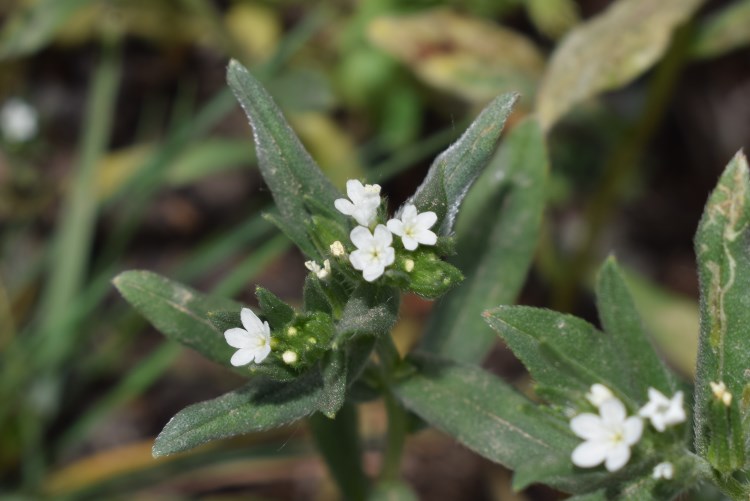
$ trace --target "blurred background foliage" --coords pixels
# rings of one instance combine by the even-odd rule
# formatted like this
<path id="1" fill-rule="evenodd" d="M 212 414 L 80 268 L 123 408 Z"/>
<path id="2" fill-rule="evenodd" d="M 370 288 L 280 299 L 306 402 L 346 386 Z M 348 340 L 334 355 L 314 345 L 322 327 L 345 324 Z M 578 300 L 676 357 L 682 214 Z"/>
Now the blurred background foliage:
<path id="1" fill-rule="evenodd" d="M 351 177 L 382 183 L 392 209 L 414 190 L 434 155 L 446 147 L 493 96 L 513 89 L 524 95 L 508 127 L 534 112 L 545 126 L 551 159 L 547 210 L 535 264 L 519 301 L 576 313 L 596 322 L 591 296 L 591 273 L 607 253 L 615 252 L 631 272 L 631 285 L 645 322 L 670 363 L 690 379 L 698 330 L 697 285 L 691 239 L 708 193 L 725 163 L 750 137 L 750 0 L 340 0 L 328 2 L 237 0 L 4 0 L 0 5 L 0 357 L 0 495 L 81 499 L 228 499 L 249 494 L 260 499 L 329 499 L 336 493 L 302 426 L 229 441 L 158 461 L 151 459 L 150 444 L 167 419 L 182 407 L 236 386 L 239 379 L 157 336 L 113 291 L 109 280 L 122 269 L 147 268 L 212 292 L 253 304 L 254 282 L 297 304 L 304 274 L 301 257 L 261 215 L 271 204 L 255 169 L 250 130 L 223 80 L 228 57 L 238 58 L 264 82 L 313 156 L 339 187 Z M 476 457 L 436 433 L 422 433 L 410 442 L 403 473 L 424 499 L 552 499 L 557 494 L 538 488 L 512 494 L 507 472 Z M 418 341 L 430 304 L 408 296 L 395 338 L 404 352 Z M 360 425 L 368 443 L 365 467 L 376 472 L 384 420 L 380 403 L 365 404 Z M 485 366 L 524 387 L 529 383 L 520 366 L 502 346 L 495 347 Z M 28 103 L 20 113 L 8 103 Z"/>

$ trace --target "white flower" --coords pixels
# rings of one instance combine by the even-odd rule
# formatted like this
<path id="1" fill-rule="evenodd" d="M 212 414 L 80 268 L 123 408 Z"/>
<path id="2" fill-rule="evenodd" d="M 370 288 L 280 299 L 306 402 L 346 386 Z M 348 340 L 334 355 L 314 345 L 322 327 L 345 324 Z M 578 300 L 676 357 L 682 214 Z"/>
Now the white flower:
<path id="1" fill-rule="evenodd" d="M 573 432 L 585 441 L 574 450 L 571 456 L 572 462 L 577 466 L 585 468 L 594 467 L 604 462 L 607 470 L 613 472 L 623 467 L 628 461 L 630 457 L 630 447 L 639 441 L 643 428 L 643 423 L 640 418 L 635 416 L 627 417 L 625 408 L 622 402 L 616 398 L 612 398 L 600 404 L 599 415 L 588 413 L 581 414 L 573 418 L 570 422 L 570 426 Z"/>
<path id="2" fill-rule="evenodd" d="M 385 267 L 393 263 L 395 259 L 395 250 L 391 247 L 392 239 L 392 235 L 385 226 L 381 224 L 376 227 L 373 235 L 366 227 L 358 226 L 352 230 L 350 236 L 352 243 L 358 248 L 349 255 L 349 259 L 354 268 L 363 272 L 363 276 L 366 281 L 371 282 L 381 276 L 384 272 Z"/>
<path id="3" fill-rule="evenodd" d="M 330 275 L 331 271 L 330 261 L 327 258 L 323 263 L 323 268 L 314 261 L 307 261 L 304 263 L 305 267 L 316 275 L 320 280 L 324 279 Z"/>
<path id="4" fill-rule="evenodd" d="M 18 98 L 14 98 L 9 100 L 5 103 L 0 111 L 0 129 L 8 141 L 15 142 L 24 142 L 32 139 L 37 132 L 38 126 L 38 119 L 37 112 L 34 108 L 24 101 Z"/>
<path id="5" fill-rule="evenodd" d="M 380 186 L 376 184 L 363 186 L 361 182 L 357 180 L 350 180 L 346 182 L 348 200 L 343 198 L 335 200 L 334 204 L 337 210 L 346 215 L 351 216 L 356 220 L 358 224 L 368 227 L 374 223 L 380 203 Z"/>
<path id="6" fill-rule="evenodd" d="M 674 468 L 671 462 L 663 462 L 656 465 L 653 470 L 652 475 L 653 478 L 658 480 L 663 478 L 668 480 L 673 478 L 674 472 Z"/>
<path id="7" fill-rule="evenodd" d="M 224 334 L 226 341 L 230 346 L 238 349 L 231 358 L 230 362 L 234 366 L 241 366 L 246 365 L 253 361 L 260 363 L 267 357 L 271 350 L 270 328 L 268 322 L 263 322 L 248 308 L 241 309 L 241 319 L 244 329 L 240 328 L 234 328 L 227 330 Z"/>
<path id="8" fill-rule="evenodd" d="M 654 388 L 648 388 L 649 402 L 639 410 L 639 416 L 650 419 L 651 424 L 657 431 L 662 432 L 669 426 L 675 425 L 686 421 L 686 414 L 683 405 L 683 392 L 679 391 L 670 399 Z"/>
<path id="9" fill-rule="evenodd" d="M 593 405 L 598 408 L 606 401 L 615 397 L 611 390 L 607 387 L 598 383 L 591 386 L 590 392 L 586 394 L 587 400 Z"/>
<path id="10" fill-rule="evenodd" d="M 436 234 L 429 230 L 437 221 L 437 215 L 431 211 L 424 212 L 418 214 L 415 206 L 411 204 L 406 204 L 402 211 L 400 219 L 390 219 L 387 223 L 387 227 L 392 233 L 401 237 L 405 249 L 410 250 L 415 250 L 419 244 L 426 245 L 435 245 L 437 238 Z"/>

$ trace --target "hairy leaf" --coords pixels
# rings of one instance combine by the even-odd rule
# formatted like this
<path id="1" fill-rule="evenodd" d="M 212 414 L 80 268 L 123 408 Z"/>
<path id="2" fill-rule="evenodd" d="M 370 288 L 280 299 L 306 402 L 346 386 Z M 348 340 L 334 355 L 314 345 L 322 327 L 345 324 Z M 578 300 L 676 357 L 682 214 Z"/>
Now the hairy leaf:
<path id="1" fill-rule="evenodd" d="M 496 338 L 480 316 L 483 311 L 496 305 L 512 303 L 522 287 L 534 253 L 544 206 L 547 169 L 546 149 L 540 128 L 536 120 L 528 120 L 515 127 L 501 145 L 500 149 L 467 197 L 457 221 L 457 254 L 452 262 L 466 275 L 464 282 L 440 301 L 429 321 L 423 344 L 425 350 L 466 362 L 479 362 Z"/>
<path id="2" fill-rule="evenodd" d="M 114 285 L 127 301 L 154 326 L 168 338 L 179 342 L 199 352 L 208 358 L 222 365 L 232 368 L 229 361 L 235 350 L 226 343 L 221 329 L 210 320 L 210 314 L 217 312 L 239 312 L 243 306 L 231 300 L 209 296 L 188 287 L 148 271 L 129 271 L 119 274 L 113 281 Z"/>
<path id="3" fill-rule="evenodd" d="M 728 165 L 707 203 L 695 239 L 695 244 L 700 280 L 701 306 L 701 329 L 696 377 L 695 411 L 696 417 L 696 450 L 724 474 L 744 465 L 746 438 L 742 436 L 742 429 L 746 430 L 750 413 L 750 371 L 750 269 L 750 175 L 745 157 L 740 151 Z M 719 404 L 710 387 L 711 382 L 724 384 L 733 397 L 730 407 Z M 739 435 L 718 432 L 723 427 L 728 431 L 737 430 Z M 721 414 L 714 408 L 718 405 L 725 407 Z"/>
<path id="4" fill-rule="evenodd" d="M 341 195 L 325 176 L 293 132 L 270 96 L 256 79 L 239 62 L 232 60 L 228 66 L 227 77 L 229 85 L 246 114 L 253 129 L 259 166 L 264 179 L 271 191 L 279 211 L 282 228 L 296 245 L 308 256 L 320 258 L 307 233 L 306 221 L 309 217 L 304 202 L 304 196 L 309 196 L 328 206 L 333 206 L 333 201 Z"/>
<path id="5" fill-rule="evenodd" d="M 505 123 L 518 98 L 518 94 L 505 94 L 494 99 L 475 120 L 457 142 L 436 158 L 428 172 L 426 178 L 409 201 L 415 205 L 419 212 L 432 211 L 438 215 L 438 220 L 434 227 L 443 236 L 451 233 L 461 202 L 475 180 L 485 167 L 494 150 Z"/>

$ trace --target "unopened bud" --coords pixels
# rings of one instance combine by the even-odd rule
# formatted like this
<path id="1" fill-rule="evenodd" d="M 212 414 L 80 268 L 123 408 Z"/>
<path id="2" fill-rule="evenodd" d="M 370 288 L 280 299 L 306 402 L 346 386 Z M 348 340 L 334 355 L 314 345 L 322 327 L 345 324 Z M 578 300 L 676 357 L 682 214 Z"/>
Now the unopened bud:
<path id="1" fill-rule="evenodd" d="M 330 246 L 330 248 L 331 254 L 335 257 L 344 257 L 346 254 L 345 248 L 341 242 L 337 240 L 338 241 L 334 241 Z"/>
<path id="2" fill-rule="evenodd" d="M 282 359 L 286 364 L 290 365 L 296 363 L 298 359 L 298 355 L 295 352 L 288 350 L 282 354 Z"/>

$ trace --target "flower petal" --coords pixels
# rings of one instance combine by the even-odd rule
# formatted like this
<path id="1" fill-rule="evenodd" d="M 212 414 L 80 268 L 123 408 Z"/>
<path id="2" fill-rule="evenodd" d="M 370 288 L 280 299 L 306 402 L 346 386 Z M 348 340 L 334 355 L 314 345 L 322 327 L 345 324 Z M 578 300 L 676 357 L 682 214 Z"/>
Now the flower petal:
<path id="1" fill-rule="evenodd" d="M 574 465 L 585 468 L 588 468 L 596 466 L 602 463 L 606 458 L 611 447 L 611 445 L 607 442 L 591 440 L 592 441 L 586 441 L 576 447 L 572 453 L 571 458 Z"/>
<path id="2" fill-rule="evenodd" d="M 401 221 L 413 220 L 418 218 L 417 209 L 413 204 L 406 204 L 401 212 Z"/>
<path id="3" fill-rule="evenodd" d="M 232 365 L 238 367 L 246 365 L 253 361 L 254 357 L 255 359 L 256 352 L 255 350 L 247 349 L 240 349 L 231 357 L 230 362 Z"/>
<path id="4" fill-rule="evenodd" d="M 366 281 L 371 282 L 375 280 L 381 276 L 384 272 L 384 266 L 376 264 L 368 266 L 363 270 L 363 277 Z"/>
<path id="5" fill-rule="evenodd" d="M 355 205 L 359 203 L 365 196 L 365 189 L 362 183 L 358 180 L 351 179 L 347 181 L 346 185 L 347 195 L 352 201 Z"/>
<path id="6" fill-rule="evenodd" d="M 382 260 L 384 265 L 387 266 L 392 264 L 395 260 L 395 250 L 391 247 L 387 247 L 385 250 L 385 254 Z"/>
<path id="7" fill-rule="evenodd" d="M 416 238 L 419 243 L 423 245 L 435 245 L 437 241 L 437 235 L 433 232 L 429 230 L 423 229 L 425 230 L 420 231 Z"/>
<path id="8" fill-rule="evenodd" d="M 357 270 L 363 270 L 367 266 L 367 262 L 365 257 L 366 255 L 365 251 L 361 250 L 357 250 L 352 252 L 349 256 L 349 260 L 353 267 Z"/>
<path id="9" fill-rule="evenodd" d="M 243 325 L 245 329 L 249 335 L 257 334 L 256 335 L 263 333 L 265 330 L 262 322 L 252 310 L 248 308 L 243 308 L 241 311 L 241 320 Z"/>
<path id="10" fill-rule="evenodd" d="M 385 225 L 380 224 L 375 227 L 374 233 L 374 238 L 380 245 L 385 246 L 390 246 L 393 238 L 391 233 Z"/>
<path id="11" fill-rule="evenodd" d="M 373 242 L 373 237 L 369 230 L 363 226 L 357 226 L 352 230 L 350 234 L 350 238 L 353 244 L 359 249 L 367 248 L 371 246 Z"/>
<path id="12" fill-rule="evenodd" d="M 570 422 L 570 427 L 574 434 L 586 440 L 599 438 L 604 436 L 607 432 L 602 427 L 602 421 L 600 417 L 591 413 L 586 413 L 575 416 Z"/>
<path id="13" fill-rule="evenodd" d="M 611 398 L 602 403 L 599 409 L 602 420 L 606 423 L 620 423 L 626 419 L 626 410 L 623 403 L 618 398 Z"/>
<path id="14" fill-rule="evenodd" d="M 628 461 L 631 455 L 629 446 L 625 444 L 621 443 L 610 449 L 606 457 L 605 466 L 608 471 L 613 472 L 618 470 L 624 466 Z"/>
<path id="15" fill-rule="evenodd" d="M 345 215 L 351 216 L 354 212 L 356 208 L 354 204 L 348 200 L 342 198 L 334 200 L 334 205 L 337 210 Z"/>
<path id="16" fill-rule="evenodd" d="M 432 227 L 437 221 L 437 214 L 431 211 L 427 211 L 419 214 L 416 218 L 417 220 L 417 224 L 420 228 L 424 229 L 428 229 Z"/>
<path id="17" fill-rule="evenodd" d="M 255 363 L 260 363 L 270 354 L 271 350 L 270 343 L 267 343 L 255 351 Z"/>
<path id="18" fill-rule="evenodd" d="M 639 441 L 641 437 L 643 429 L 643 423 L 641 419 L 637 417 L 633 416 L 625 420 L 623 425 L 624 431 L 624 436 L 623 436 L 625 443 L 629 445 L 633 445 Z"/>
<path id="19" fill-rule="evenodd" d="M 247 331 L 241 328 L 232 328 L 225 331 L 224 334 L 225 339 L 228 345 L 234 348 L 246 348 L 251 339 Z"/>
<path id="20" fill-rule="evenodd" d="M 402 236 L 404 232 L 404 226 L 401 220 L 397 219 L 390 219 L 387 223 L 387 229 L 392 233 L 398 236 Z"/>
<path id="21" fill-rule="evenodd" d="M 403 237 L 402 235 L 402 242 L 404 246 L 404 248 L 410 251 L 416 250 L 418 246 L 418 241 L 415 239 L 409 236 L 404 235 Z"/>

